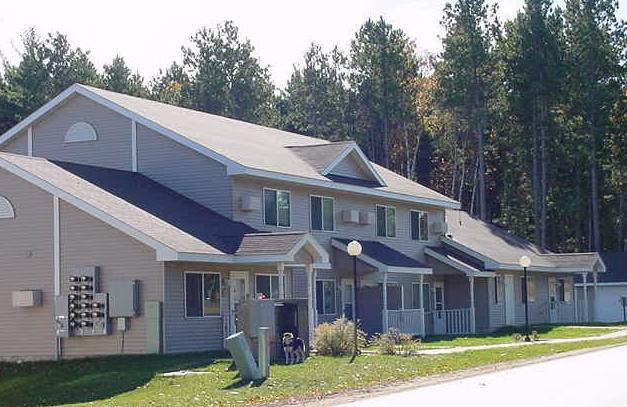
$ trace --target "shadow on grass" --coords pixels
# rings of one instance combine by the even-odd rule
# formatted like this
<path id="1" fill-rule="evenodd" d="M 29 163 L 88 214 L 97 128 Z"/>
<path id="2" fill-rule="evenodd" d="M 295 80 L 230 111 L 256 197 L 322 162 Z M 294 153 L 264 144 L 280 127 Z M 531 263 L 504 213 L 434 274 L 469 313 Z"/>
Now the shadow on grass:
<path id="1" fill-rule="evenodd" d="M 52 362 L 0 363 L 0 405 L 5 406 L 47 406 L 103 400 L 125 392 L 131 391 L 146 384 L 158 374 L 173 371 L 203 367 L 213 363 L 216 359 L 228 356 L 222 353 L 197 353 L 169 356 L 152 355 L 140 356 L 121 356 Z"/>
<path id="2" fill-rule="evenodd" d="M 258 387 L 262 385 L 267 379 L 268 378 L 262 378 L 264 379 L 254 380 L 248 380 L 240 379 L 229 385 L 222 388 L 222 390 L 230 390 L 237 389 L 248 386 L 253 387 Z M 238 375 L 234 378 L 236 378 L 240 375 Z"/>
<path id="3" fill-rule="evenodd" d="M 524 334 L 524 327 L 516 326 L 505 326 L 493 332 L 484 334 L 465 335 L 462 337 L 473 338 L 500 338 L 512 336 L 515 333 Z M 460 336 L 450 335 L 452 336 L 428 336 L 423 338 L 421 342 L 426 344 L 436 342 L 459 341 Z M 562 325 L 550 325 L 545 324 L 541 325 L 529 326 L 529 332 L 535 331 L 540 335 L 549 333 L 554 329 Z"/>

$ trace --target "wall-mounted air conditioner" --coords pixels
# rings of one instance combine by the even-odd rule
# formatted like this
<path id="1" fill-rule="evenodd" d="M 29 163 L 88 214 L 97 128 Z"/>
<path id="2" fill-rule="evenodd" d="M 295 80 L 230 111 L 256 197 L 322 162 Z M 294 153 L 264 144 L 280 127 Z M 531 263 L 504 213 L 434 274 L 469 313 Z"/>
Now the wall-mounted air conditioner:
<path id="1" fill-rule="evenodd" d="M 351 209 L 346 209 L 342 210 L 342 221 L 345 223 L 359 223 L 359 219 L 360 219 L 359 215 L 359 211 Z"/>
<path id="2" fill-rule="evenodd" d="M 239 207 L 241 211 L 249 212 L 252 211 L 256 211 L 261 209 L 261 201 L 260 197 L 254 196 L 242 196 L 240 199 L 240 203 Z"/>
<path id="3" fill-rule="evenodd" d="M 375 223 L 375 218 L 376 216 L 374 212 L 363 211 L 359 213 L 359 223 L 363 225 L 371 225 Z"/>

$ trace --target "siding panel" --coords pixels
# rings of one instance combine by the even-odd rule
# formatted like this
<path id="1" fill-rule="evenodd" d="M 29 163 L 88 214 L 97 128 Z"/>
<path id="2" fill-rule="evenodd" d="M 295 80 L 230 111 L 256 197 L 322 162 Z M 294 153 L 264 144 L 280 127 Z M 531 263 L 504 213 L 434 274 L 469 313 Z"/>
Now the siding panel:
<path id="1" fill-rule="evenodd" d="M 0 147 L 0 151 L 16 154 L 24 155 L 28 155 L 28 140 L 27 131 L 24 131 L 19 134 L 15 136 L 15 138 L 6 144 Z"/>

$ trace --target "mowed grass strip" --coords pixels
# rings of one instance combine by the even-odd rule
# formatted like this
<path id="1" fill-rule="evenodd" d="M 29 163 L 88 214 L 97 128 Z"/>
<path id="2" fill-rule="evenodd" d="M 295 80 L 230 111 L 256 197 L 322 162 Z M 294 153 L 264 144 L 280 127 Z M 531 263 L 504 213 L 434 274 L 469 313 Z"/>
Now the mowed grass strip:
<path id="1" fill-rule="evenodd" d="M 539 344 L 532 346 L 471 351 L 460 354 L 403 357 L 399 356 L 361 355 L 354 364 L 348 364 L 349 358 L 311 357 L 303 364 L 288 366 L 272 365 L 270 378 L 260 383 L 242 383 L 234 372 L 228 370 L 230 359 L 213 358 L 203 354 L 168 356 L 133 356 L 53 363 L 26 363 L 19 365 L 0 364 L 0 406 L 94 405 L 99 406 L 240 406 L 286 399 L 326 395 L 344 390 L 396 382 L 486 365 L 532 358 L 586 348 L 616 344 L 627 343 L 627 337 L 558 344 Z M 159 372 L 190 368 L 202 374 L 179 377 L 162 377 Z"/>

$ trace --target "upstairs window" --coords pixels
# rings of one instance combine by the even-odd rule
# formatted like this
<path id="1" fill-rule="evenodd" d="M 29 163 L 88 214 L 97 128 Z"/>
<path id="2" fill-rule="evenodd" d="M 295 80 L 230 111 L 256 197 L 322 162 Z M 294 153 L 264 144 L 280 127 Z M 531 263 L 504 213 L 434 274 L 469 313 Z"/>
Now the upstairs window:
<path id="1" fill-rule="evenodd" d="M 310 196 L 310 207 L 311 229 L 321 231 L 334 231 L 335 226 L 334 221 L 335 221 L 334 216 L 335 212 L 334 205 L 334 200 L 333 198 L 317 196 Z"/>
<path id="2" fill-rule="evenodd" d="M 67 131 L 65 135 L 64 141 L 67 143 L 93 141 L 97 141 L 97 134 L 95 128 L 91 124 L 84 122 L 77 122 L 70 127 Z"/>
<path id="3" fill-rule="evenodd" d="M 420 211 L 416 211 L 412 210 L 410 213 L 411 235 L 411 239 L 421 241 L 427 241 L 429 237 L 428 234 L 428 216 L 427 212 Z"/>
<path id="4" fill-rule="evenodd" d="M 272 226 L 287 227 L 291 227 L 291 199 L 289 191 L 270 189 L 264 189 L 264 224 Z"/>
<path id="5" fill-rule="evenodd" d="M 220 316 L 220 275 L 217 273 L 190 273 L 185 273 L 185 291 L 186 317 L 195 317 Z"/>
<path id="6" fill-rule="evenodd" d="M 390 206 L 376 205 L 377 231 L 377 236 L 382 237 L 396 237 L 396 215 L 395 208 Z"/>
<path id="7" fill-rule="evenodd" d="M 336 299 L 335 295 L 336 291 L 336 284 L 334 280 L 316 280 L 316 306 L 318 314 L 327 315 L 331 315 L 336 314 Z"/>

